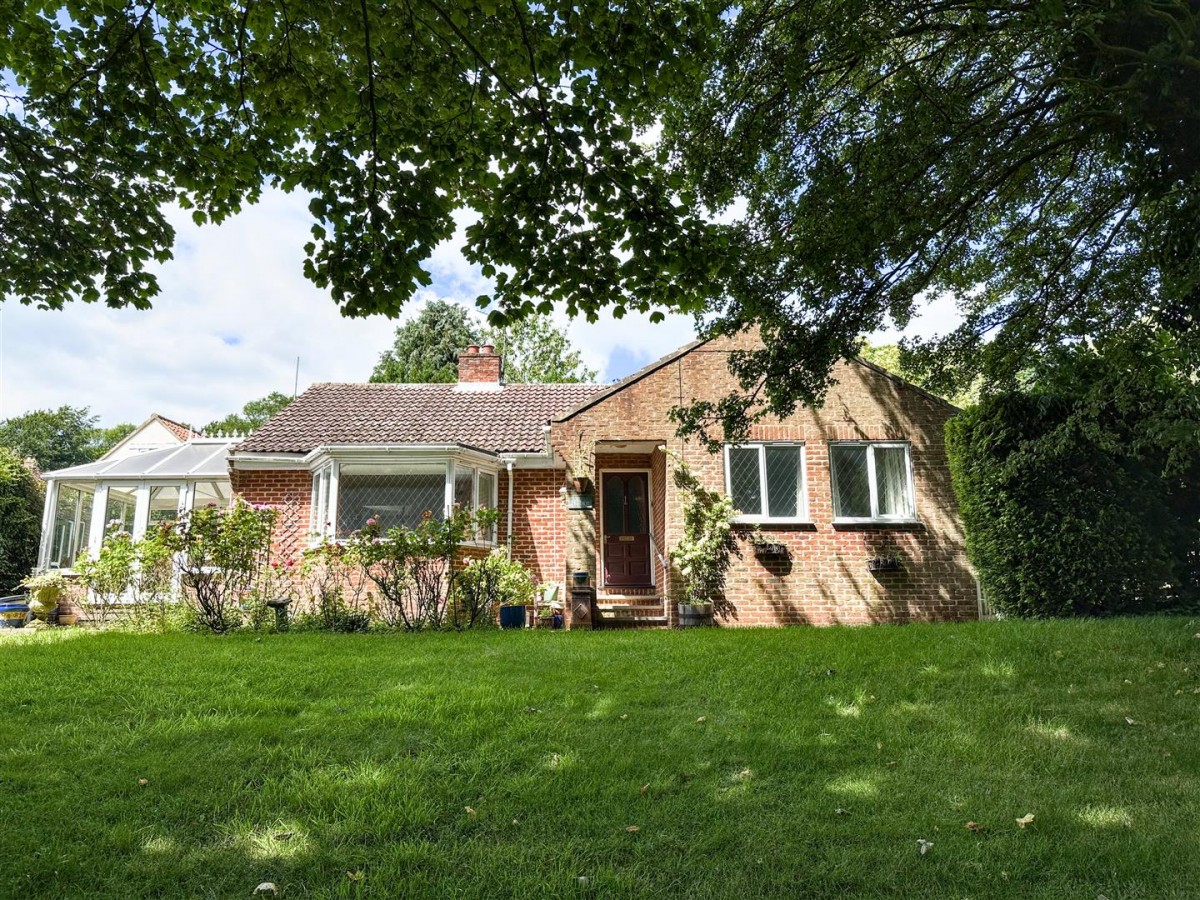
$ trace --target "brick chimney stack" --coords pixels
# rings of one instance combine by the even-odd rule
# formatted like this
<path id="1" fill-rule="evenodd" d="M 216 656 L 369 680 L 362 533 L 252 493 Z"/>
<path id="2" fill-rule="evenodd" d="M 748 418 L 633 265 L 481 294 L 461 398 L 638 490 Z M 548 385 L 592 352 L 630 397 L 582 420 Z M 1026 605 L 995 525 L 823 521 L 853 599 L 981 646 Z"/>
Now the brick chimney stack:
<path id="1" fill-rule="evenodd" d="M 468 346 L 465 351 L 458 356 L 458 383 L 476 385 L 500 385 L 502 376 L 502 357 L 496 354 L 494 345 L 486 344 L 481 346 L 473 345 Z"/>

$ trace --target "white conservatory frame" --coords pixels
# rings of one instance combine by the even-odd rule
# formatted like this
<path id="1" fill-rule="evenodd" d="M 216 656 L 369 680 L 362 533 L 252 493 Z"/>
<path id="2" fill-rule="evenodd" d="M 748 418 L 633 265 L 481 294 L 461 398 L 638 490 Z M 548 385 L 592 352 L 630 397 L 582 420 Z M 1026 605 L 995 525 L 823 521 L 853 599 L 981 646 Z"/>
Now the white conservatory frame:
<path id="1" fill-rule="evenodd" d="M 232 501 L 232 489 L 228 471 L 229 449 L 242 438 L 207 438 L 199 437 L 173 447 L 155 450 L 119 459 L 108 459 L 42 474 L 47 486 L 37 567 L 38 571 L 54 568 L 69 572 L 74 560 L 85 551 L 94 558 L 102 544 L 108 523 L 106 514 L 111 493 L 132 494 L 133 500 L 132 536 L 136 540 L 144 535 L 150 522 L 152 493 L 157 488 L 175 488 L 178 492 L 177 513 L 181 515 L 193 508 L 202 485 L 213 484 L 215 501 L 227 505 Z M 70 517 L 71 531 L 66 539 L 67 547 L 56 554 L 61 536 L 55 526 L 65 488 L 83 493 Z M 90 518 L 84 511 L 88 493 L 91 497 Z M 85 519 L 88 523 L 86 536 L 79 533 Z M 63 566 L 64 557 L 71 561 Z"/>

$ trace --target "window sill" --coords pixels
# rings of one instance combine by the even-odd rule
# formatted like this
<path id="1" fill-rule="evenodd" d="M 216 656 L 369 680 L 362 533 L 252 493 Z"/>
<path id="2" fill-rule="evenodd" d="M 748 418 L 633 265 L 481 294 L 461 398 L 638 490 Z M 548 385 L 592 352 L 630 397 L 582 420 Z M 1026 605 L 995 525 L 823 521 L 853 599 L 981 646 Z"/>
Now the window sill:
<path id="1" fill-rule="evenodd" d="M 912 529 L 917 528 L 924 529 L 923 522 L 917 518 L 835 518 L 832 523 L 835 528 L 907 528 Z"/>
<path id="2" fill-rule="evenodd" d="M 807 530 L 815 530 L 816 525 L 812 520 L 805 518 L 773 518 L 758 516 L 741 516 L 733 518 L 731 523 L 736 526 L 759 526 L 793 528 Z"/>

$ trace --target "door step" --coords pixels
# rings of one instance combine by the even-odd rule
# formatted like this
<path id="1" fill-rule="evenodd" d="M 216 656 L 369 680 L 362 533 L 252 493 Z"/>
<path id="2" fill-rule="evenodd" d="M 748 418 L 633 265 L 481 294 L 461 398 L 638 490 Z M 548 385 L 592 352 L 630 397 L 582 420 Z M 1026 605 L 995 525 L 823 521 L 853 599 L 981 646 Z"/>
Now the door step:
<path id="1" fill-rule="evenodd" d="M 638 626 L 661 627 L 666 626 L 668 622 L 661 598 L 647 597 L 607 597 L 595 602 L 597 624 L 603 626 Z"/>

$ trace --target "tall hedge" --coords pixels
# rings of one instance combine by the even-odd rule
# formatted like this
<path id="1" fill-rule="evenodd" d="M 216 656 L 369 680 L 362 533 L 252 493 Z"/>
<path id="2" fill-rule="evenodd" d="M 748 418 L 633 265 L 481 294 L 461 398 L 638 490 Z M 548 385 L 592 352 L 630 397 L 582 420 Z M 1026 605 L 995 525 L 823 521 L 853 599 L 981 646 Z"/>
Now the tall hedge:
<path id="1" fill-rule="evenodd" d="M 967 548 L 989 602 L 1007 614 L 1038 617 L 1152 612 L 1196 603 L 1196 550 L 1200 536 L 1200 485 L 1195 464 L 1177 459 L 1177 447 L 1169 450 L 1144 439 L 1161 424 L 1149 421 L 1163 408 L 1161 397 L 1150 397 L 1146 403 L 1097 402 L 1095 397 L 1013 393 L 989 398 L 954 418 L 946 428 L 952 475 L 966 528 Z"/>
<path id="2" fill-rule="evenodd" d="M 0 596 L 11 594 L 17 590 L 20 581 L 31 572 L 36 564 L 40 534 L 42 508 L 44 496 L 41 482 L 24 464 L 21 457 L 11 449 L 0 445 Z"/>

